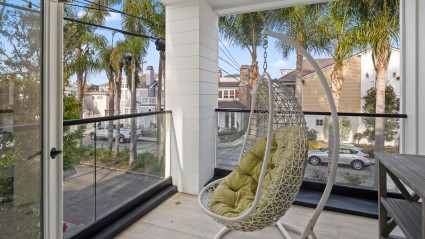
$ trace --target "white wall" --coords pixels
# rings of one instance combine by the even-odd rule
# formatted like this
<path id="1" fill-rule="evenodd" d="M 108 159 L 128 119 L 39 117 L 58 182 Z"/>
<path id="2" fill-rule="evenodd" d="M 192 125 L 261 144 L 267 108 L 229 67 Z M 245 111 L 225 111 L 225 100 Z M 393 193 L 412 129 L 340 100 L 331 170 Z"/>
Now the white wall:
<path id="1" fill-rule="evenodd" d="M 217 81 L 218 57 L 218 17 L 205 0 L 196 0 L 194 1 L 182 1 L 167 4 L 166 9 L 166 69 L 167 81 L 165 110 L 172 110 L 172 123 L 174 127 L 171 138 L 176 145 L 170 156 L 171 160 L 171 174 L 173 178 L 173 183 L 177 185 L 179 191 L 193 194 L 197 194 L 207 181 L 213 177 L 215 162 L 215 142 L 216 124 L 213 110 L 217 107 L 217 94 L 218 90 Z"/>
<path id="2" fill-rule="evenodd" d="M 421 0 L 401 0 L 401 36 L 402 88 L 402 93 L 403 97 L 402 104 L 402 112 L 407 114 L 407 119 L 404 121 L 401 140 L 402 153 L 417 154 L 425 155 L 425 77 L 425 22 L 425 1 Z"/>
<path id="3" fill-rule="evenodd" d="M 363 54 L 361 54 L 361 97 L 367 96 L 366 95 L 367 90 L 375 86 L 376 76 L 376 71 L 375 71 L 372 59 L 372 53 L 370 49 Z M 400 75 L 400 51 L 397 49 L 393 49 L 389 63 L 386 79 L 387 83 L 393 87 L 397 96 L 400 97 L 400 91 L 401 93 L 400 86 L 401 86 L 400 82 L 401 76 L 398 81 L 397 79 Z M 366 73 L 369 73 L 367 78 Z M 362 106 L 364 105 L 362 101 Z M 394 73 L 395 71 L 395 77 Z"/>

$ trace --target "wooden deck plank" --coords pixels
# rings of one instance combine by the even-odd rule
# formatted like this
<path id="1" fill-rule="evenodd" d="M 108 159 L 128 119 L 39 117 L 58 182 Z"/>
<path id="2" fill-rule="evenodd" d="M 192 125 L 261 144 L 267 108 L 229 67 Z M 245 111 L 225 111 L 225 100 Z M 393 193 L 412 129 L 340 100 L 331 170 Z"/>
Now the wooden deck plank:
<path id="1" fill-rule="evenodd" d="M 178 239 L 182 238 L 199 239 L 213 238 L 216 233 L 223 227 L 205 214 L 198 206 L 196 196 L 181 193 L 177 193 L 119 235 L 117 239 L 131 239 L 138 238 L 161 239 L 165 238 Z M 378 238 L 378 220 L 374 219 L 333 212 L 328 211 L 324 211 L 317 222 L 315 229 L 316 235 L 321 239 L 363 239 Z M 292 206 L 281 220 L 293 224 L 302 228 L 306 225 L 308 219 L 313 213 L 313 209 L 299 206 Z M 252 239 L 265 238 L 269 239 L 282 238 L 276 228 L 271 227 L 259 232 L 250 233 L 232 232 L 222 238 L 229 239 L 241 238 Z M 400 230 L 395 230 L 401 234 Z"/>
<path id="2" fill-rule="evenodd" d="M 417 193 L 420 197 L 425 198 L 425 174 L 422 172 L 425 172 L 425 156 L 415 155 L 399 154 L 377 154 L 377 157 L 383 165 L 402 181 L 407 184 L 408 184 L 411 189 Z"/>
<path id="3" fill-rule="evenodd" d="M 422 220 L 421 218 L 422 214 L 421 203 L 408 201 L 400 199 L 386 198 L 381 198 L 381 201 L 388 210 L 392 212 L 393 217 L 397 224 L 408 238 L 414 239 L 421 238 L 421 227 Z"/>

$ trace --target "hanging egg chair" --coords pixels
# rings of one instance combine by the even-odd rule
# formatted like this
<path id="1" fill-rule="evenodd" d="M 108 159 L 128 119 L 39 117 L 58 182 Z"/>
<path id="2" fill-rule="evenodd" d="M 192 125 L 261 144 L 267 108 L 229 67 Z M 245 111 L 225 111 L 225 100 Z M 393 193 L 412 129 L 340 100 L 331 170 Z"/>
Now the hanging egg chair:
<path id="1" fill-rule="evenodd" d="M 300 188 L 304 175 L 307 162 L 308 143 L 306 123 L 302 109 L 290 88 L 278 81 L 272 79 L 265 69 L 263 74 L 258 80 L 252 98 L 248 127 L 238 164 L 230 174 L 224 178 L 214 181 L 202 189 L 198 198 L 199 205 L 205 212 L 225 227 L 214 237 L 217 239 L 232 230 L 248 232 L 259 230 L 275 225 L 279 228 L 285 238 L 291 238 L 287 230 L 300 234 L 301 238 L 316 237 L 313 231 L 314 226 L 328 198 L 335 180 L 339 147 L 339 129 L 335 105 L 325 77 L 311 55 L 295 42 L 286 37 L 264 29 L 263 34 L 280 39 L 302 52 L 307 59 L 315 69 L 324 89 L 330 105 L 334 131 L 333 160 L 328 182 L 320 202 L 304 230 L 289 224 L 284 224 L 278 221 L 286 212 L 292 204 Z"/>

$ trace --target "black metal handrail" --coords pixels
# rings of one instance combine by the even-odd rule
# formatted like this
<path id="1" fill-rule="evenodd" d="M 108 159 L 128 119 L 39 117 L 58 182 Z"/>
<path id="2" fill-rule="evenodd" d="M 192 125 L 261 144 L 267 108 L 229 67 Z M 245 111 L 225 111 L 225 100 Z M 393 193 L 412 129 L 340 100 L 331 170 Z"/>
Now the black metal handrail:
<path id="1" fill-rule="evenodd" d="M 148 116 L 171 113 L 173 111 L 168 110 L 166 111 L 160 111 L 146 112 L 134 114 L 130 114 L 109 116 L 92 118 L 81 119 L 71 120 L 64 120 L 63 122 L 63 126 L 69 126 L 86 124 L 99 122 L 103 121 L 107 121 L 125 119 L 131 118 Z"/>
<path id="2" fill-rule="evenodd" d="M 338 116 L 346 116 L 367 117 L 373 117 L 394 118 L 407 118 L 407 114 L 387 114 L 369 113 L 365 113 L 345 112 L 338 112 Z M 250 113 L 250 109 L 243 110 L 245 109 L 240 109 L 222 108 L 218 108 L 214 110 L 216 111 L 214 112 L 225 112 L 246 113 Z M 303 111 L 304 115 L 331 115 L 331 113 L 329 112 L 323 112 L 307 111 Z M 266 112 L 261 111 L 264 113 Z"/>

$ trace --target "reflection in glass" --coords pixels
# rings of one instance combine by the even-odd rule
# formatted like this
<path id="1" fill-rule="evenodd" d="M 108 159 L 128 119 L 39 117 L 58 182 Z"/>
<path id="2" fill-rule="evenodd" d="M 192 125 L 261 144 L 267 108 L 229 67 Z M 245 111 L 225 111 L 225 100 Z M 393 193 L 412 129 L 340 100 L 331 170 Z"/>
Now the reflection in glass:
<path id="1" fill-rule="evenodd" d="M 42 34 L 40 9 L 41 1 L 34 1 L 29 5 L 26 1 L 12 1 L 10 6 L 0 5 L 0 149 L 0 237 L 9 239 L 32 238 L 39 238 L 41 234 L 41 219 L 42 213 L 40 212 L 41 198 L 41 127 L 41 64 Z"/>
<path id="2" fill-rule="evenodd" d="M 151 187 L 163 180 L 165 176 L 165 134 L 169 126 L 167 122 L 168 113 L 161 113 L 157 115 L 142 116 L 135 119 L 136 125 L 136 139 L 135 143 L 136 155 L 133 162 L 130 161 L 130 127 L 129 118 L 115 121 L 99 121 L 89 124 L 68 126 L 64 127 L 64 185 L 63 189 L 64 201 L 64 221 L 66 228 L 63 238 L 69 238 L 75 235 L 100 218 L 110 213 L 134 198 L 142 194 Z M 114 139 L 117 134 L 121 135 L 118 143 Z M 114 145 L 119 144 L 117 157 Z M 73 134 L 79 137 L 66 137 Z M 118 130 L 116 124 L 120 126 Z"/>
<path id="3" fill-rule="evenodd" d="M 376 181 L 375 156 L 374 152 L 375 146 L 374 138 L 370 132 L 374 130 L 375 117 L 353 117 L 339 116 L 341 143 L 339 165 L 335 183 L 345 186 L 375 189 Z M 246 120 L 249 116 L 249 113 L 234 112 L 216 112 L 217 118 L 216 156 L 217 154 L 216 165 L 217 168 L 232 170 L 237 164 L 240 154 L 246 129 Z M 305 115 L 308 129 L 309 149 L 308 155 L 309 159 L 305 174 L 305 180 L 321 182 L 327 182 L 329 169 L 327 164 L 328 160 L 328 139 L 329 133 L 330 117 L 325 115 Z M 385 135 L 385 153 L 399 153 L 399 131 L 400 119 L 387 117 L 385 120 L 386 124 Z M 236 128 L 229 125 L 230 119 L 229 114 L 235 114 L 235 121 L 240 125 Z M 388 188 L 392 190 L 397 190 L 391 180 L 389 180 Z"/>

